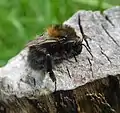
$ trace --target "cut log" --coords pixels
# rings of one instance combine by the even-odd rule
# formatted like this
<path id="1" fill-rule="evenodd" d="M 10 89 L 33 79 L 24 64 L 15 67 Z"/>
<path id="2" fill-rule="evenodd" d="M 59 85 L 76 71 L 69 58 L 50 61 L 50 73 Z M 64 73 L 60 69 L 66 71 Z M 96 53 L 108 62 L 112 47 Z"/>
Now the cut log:
<path id="1" fill-rule="evenodd" d="M 35 71 L 30 68 L 28 64 L 27 57 L 29 48 L 25 47 L 19 54 L 10 60 L 8 62 L 5 66 L 0 68 L 0 113 L 120 113 L 120 87 L 119 85 L 120 73 L 120 16 L 120 7 L 114 7 L 104 11 L 102 14 L 98 11 L 93 12 L 91 11 L 79 11 L 73 15 L 73 16 L 63 23 L 69 25 L 74 28 L 77 34 L 82 38 L 83 34 L 87 37 L 86 39 L 89 45 L 91 51 L 91 55 L 83 45 L 82 53 L 77 56 L 77 62 L 72 58 L 68 60 L 65 60 L 61 63 L 55 66 L 53 70 L 55 73 L 57 81 L 57 90 L 58 91 L 54 92 L 54 84 L 48 75 L 44 70 Z M 79 29 L 78 22 L 79 17 L 80 18 L 80 22 L 83 32 Z M 83 41 L 83 44 L 87 46 L 87 42 Z M 68 74 L 67 67 L 69 69 L 70 77 Z"/>

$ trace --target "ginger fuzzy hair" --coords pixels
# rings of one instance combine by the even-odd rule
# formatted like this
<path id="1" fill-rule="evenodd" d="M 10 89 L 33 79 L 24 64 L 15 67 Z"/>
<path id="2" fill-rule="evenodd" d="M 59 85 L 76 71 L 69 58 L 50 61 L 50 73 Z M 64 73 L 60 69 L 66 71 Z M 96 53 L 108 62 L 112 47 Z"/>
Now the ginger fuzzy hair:
<path id="1" fill-rule="evenodd" d="M 58 25 L 54 25 L 47 28 L 47 32 L 50 37 L 59 38 L 57 39 L 64 37 L 68 37 L 66 38 L 72 39 L 77 38 L 77 36 L 75 30 L 71 27 L 67 25 L 64 25 L 60 24 Z"/>
<path id="2" fill-rule="evenodd" d="M 60 32 L 58 28 L 56 27 L 58 26 L 51 26 L 47 28 L 47 32 L 50 37 L 53 37 L 58 38 L 60 36 Z"/>

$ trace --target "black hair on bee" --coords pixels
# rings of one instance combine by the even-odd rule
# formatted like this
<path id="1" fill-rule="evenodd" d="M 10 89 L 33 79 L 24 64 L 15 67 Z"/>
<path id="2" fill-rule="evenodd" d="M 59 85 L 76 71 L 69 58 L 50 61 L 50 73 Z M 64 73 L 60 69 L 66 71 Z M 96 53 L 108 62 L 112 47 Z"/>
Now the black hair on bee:
<path id="1" fill-rule="evenodd" d="M 35 70 L 39 70 L 44 69 L 49 73 L 49 75 L 53 82 L 55 82 L 55 92 L 56 90 L 56 78 L 54 73 L 52 69 L 53 69 L 53 62 L 55 65 L 56 61 L 62 61 L 63 59 L 67 59 L 71 57 L 74 57 L 77 62 L 76 56 L 81 53 L 82 49 L 82 45 L 84 45 L 89 52 L 90 52 L 88 48 L 83 44 L 82 43 L 83 39 L 82 41 L 79 36 L 78 36 L 73 28 L 67 25 L 63 25 L 61 24 L 59 25 L 54 25 L 48 28 L 45 33 L 35 40 L 31 41 L 27 46 L 29 47 L 29 50 L 27 59 L 30 67 Z M 79 20 L 78 21 L 78 25 L 79 23 L 80 24 Z M 80 30 L 81 28 L 81 27 L 79 24 Z"/>

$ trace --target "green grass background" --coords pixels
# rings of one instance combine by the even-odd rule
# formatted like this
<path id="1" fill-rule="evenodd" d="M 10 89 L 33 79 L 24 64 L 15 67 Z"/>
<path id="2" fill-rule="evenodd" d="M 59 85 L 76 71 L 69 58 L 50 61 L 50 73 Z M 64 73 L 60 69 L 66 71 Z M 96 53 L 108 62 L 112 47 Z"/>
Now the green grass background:
<path id="1" fill-rule="evenodd" d="M 107 8 L 117 5 L 120 5 L 120 0 L 0 0 L 0 66 L 2 66 L 6 64 L 8 60 L 9 59 L 17 54 L 24 46 L 29 40 L 34 38 L 37 34 L 41 34 L 43 31 L 48 25 L 57 23 L 61 23 L 67 19 L 75 13 L 76 11 L 84 9 L 87 10 L 98 10 L 102 11 Z"/>

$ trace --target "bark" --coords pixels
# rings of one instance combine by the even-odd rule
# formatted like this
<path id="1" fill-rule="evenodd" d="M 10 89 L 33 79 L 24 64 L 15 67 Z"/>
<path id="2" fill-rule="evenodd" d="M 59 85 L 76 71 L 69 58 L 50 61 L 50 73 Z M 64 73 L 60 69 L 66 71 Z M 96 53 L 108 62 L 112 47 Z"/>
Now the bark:
<path id="1" fill-rule="evenodd" d="M 120 7 L 113 7 L 113 8 L 106 10 L 102 13 L 98 11 L 93 12 L 91 11 L 79 11 L 66 21 L 63 23 L 72 26 L 80 37 L 84 34 L 88 38 L 86 39 L 88 43 L 91 50 L 91 55 L 83 45 L 83 48 L 81 54 L 77 56 L 77 62 L 72 58 L 68 60 L 64 60 L 63 62 L 53 68 L 57 79 L 57 90 L 58 91 L 54 92 L 54 84 L 49 77 L 43 70 L 37 71 L 32 70 L 28 65 L 27 60 L 28 48 L 26 47 L 16 56 L 8 62 L 5 66 L 0 69 L 0 113 L 120 113 L 120 87 L 119 83 L 120 75 L 120 23 Z M 78 18 L 80 18 L 80 23 L 83 30 L 83 34 L 78 25 Z M 71 78 L 68 74 L 66 67 L 68 68 L 71 76 Z M 87 43 L 84 41 L 83 43 L 87 46 Z"/>

